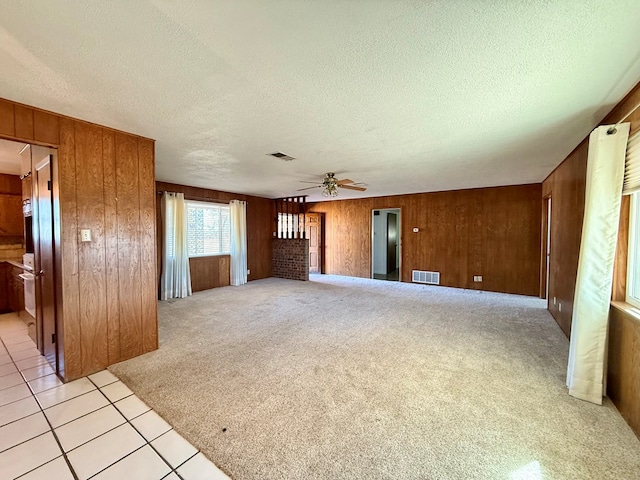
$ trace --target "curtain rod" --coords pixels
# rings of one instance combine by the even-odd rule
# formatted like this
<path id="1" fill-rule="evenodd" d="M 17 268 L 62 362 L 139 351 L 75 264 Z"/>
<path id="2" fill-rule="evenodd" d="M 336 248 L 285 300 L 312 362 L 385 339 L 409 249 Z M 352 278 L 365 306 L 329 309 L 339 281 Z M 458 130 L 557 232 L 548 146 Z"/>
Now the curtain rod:
<path id="1" fill-rule="evenodd" d="M 204 201 L 206 201 L 214 203 L 222 203 L 227 204 L 234 199 L 228 200 L 223 200 L 214 198 L 204 197 L 189 195 L 185 194 L 185 200 Z M 166 192 L 164 191 L 157 190 L 156 193 L 158 195 L 162 195 Z M 167 190 L 167 193 L 181 193 L 179 192 L 168 192 Z M 249 203 L 247 200 L 243 200 L 248 204 Z"/>
<path id="2" fill-rule="evenodd" d="M 640 108 L 640 103 L 638 103 L 622 118 L 612 127 L 611 127 L 607 130 L 607 134 L 609 135 L 614 134 L 617 132 L 617 127 L 623 122 L 639 108 Z"/>

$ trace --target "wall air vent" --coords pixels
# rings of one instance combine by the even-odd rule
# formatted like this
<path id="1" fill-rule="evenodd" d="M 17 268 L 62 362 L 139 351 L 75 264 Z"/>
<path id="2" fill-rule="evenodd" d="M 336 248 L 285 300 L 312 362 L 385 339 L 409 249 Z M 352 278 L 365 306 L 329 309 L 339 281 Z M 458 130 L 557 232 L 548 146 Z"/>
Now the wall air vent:
<path id="1" fill-rule="evenodd" d="M 429 284 L 436 285 L 440 285 L 440 272 L 423 271 L 413 270 L 412 273 L 412 282 L 417 283 Z"/>
<path id="2" fill-rule="evenodd" d="M 286 161 L 291 161 L 295 159 L 295 157 L 293 157 L 282 152 L 273 152 L 275 153 L 270 153 L 266 155 L 272 156 L 279 159 Z"/>

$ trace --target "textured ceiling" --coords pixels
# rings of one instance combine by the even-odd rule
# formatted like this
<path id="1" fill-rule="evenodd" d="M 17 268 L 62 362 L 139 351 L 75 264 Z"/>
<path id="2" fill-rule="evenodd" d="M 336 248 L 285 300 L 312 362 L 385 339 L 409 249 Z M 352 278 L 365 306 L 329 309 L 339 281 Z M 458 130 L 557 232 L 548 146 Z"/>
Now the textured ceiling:
<path id="1" fill-rule="evenodd" d="M 0 174 L 21 175 L 21 165 L 22 159 L 19 152 L 25 147 L 25 143 L 21 143 L 17 142 L 0 139 Z"/>
<path id="2" fill-rule="evenodd" d="M 329 171 L 367 185 L 367 193 L 341 191 L 341 198 L 540 182 L 640 79 L 639 0 L 300 1 L 114 0 L 100 2 L 46 0 L 0 2 L 0 96 L 156 139 L 156 176 L 158 180 L 271 197 L 288 196 Z M 290 163 L 265 155 L 280 150 L 297 158 Z"/>

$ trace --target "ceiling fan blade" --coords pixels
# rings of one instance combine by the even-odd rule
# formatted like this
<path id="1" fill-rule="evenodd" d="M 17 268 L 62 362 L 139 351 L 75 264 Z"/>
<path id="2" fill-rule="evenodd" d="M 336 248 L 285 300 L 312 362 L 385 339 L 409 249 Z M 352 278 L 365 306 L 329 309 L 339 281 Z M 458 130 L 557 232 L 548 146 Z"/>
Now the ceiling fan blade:
<path id="1" fill-rule="evenodd" d="M 339 187 L 346 189 L 354 190 L 359 191 L 366 191 L 366 188 L 354 186 L 352 185 L 342 185 L 338 184 Z"/>
<path id="2" fill-rule="evenodd" d="M 350 184 L 354 183 L 352 180 L 348 179 L 344 179 L 340 180 L 337 180 L 336 183 L 337 185 L 342 186 L 345 184 Z"/>
<path id="3" fill-rule="evenodd" d="M 323 186 L 321 185 L 315 185 L 315 186 L 303 188 L 302 189 L 298 189 L 295 191 L 301 191 L 317 188 Z"/>

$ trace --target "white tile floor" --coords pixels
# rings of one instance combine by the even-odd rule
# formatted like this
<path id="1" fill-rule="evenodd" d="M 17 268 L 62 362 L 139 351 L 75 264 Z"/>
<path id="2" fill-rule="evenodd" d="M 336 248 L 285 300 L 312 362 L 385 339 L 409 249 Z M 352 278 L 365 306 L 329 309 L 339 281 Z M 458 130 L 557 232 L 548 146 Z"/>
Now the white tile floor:
<path id="1" fill-rule="evenodd" d="M 0 315 L 0 479 L 42 480 L 131 479 L 156 480 L 219 480 L 229 478 L 158 415 L 112 374 L 106 370 L 66 384 L 62 383 L 28 337 L 26 325 L 14 314 Z"/>

